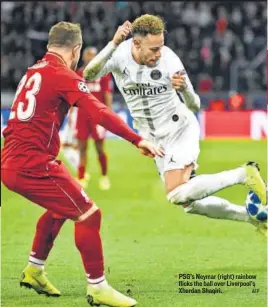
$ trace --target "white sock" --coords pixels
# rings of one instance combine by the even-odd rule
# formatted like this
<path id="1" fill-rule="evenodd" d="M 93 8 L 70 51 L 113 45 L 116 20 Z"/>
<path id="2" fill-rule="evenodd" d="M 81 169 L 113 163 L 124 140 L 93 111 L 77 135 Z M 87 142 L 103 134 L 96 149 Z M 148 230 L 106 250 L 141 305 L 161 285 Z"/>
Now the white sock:
<path id="1" fill-rule="evenodd" d="M 106 282 L 105 276 L 103 276 L 97 279 L 90 279 L 87 274 L 87 280 L 90 285 L 94 288 L 96 289 L 100 289 L 106 285 L 107 285 L 107 280 Z"/>
<path id="2" fill-rule="evenodd" d="M 224 219 L 240 221 L 250 222 L 250 218 L 248 214 L 245 206 L 235 205 L 224 199 L 219 197 L 214 196 L 210 196 L 199 200 L 197 200 L 191 203 L 189 206 L 185 207 L 185 212 L 190 213 L 202 215 L 212 218 L 220 219 Z"/>
<path id="3" fill-rule="evenodd" d="M 45 260 L 38 259 L 34 257 L 30 256 L 29 255 L 29 260 L 28 264 L 32 266 L 36 267 L 43 270 L 44 268 Z"/>
<path id="4" fill-rule="evenodd" d="M 167 195 L 168 200 L 173 203 L 185 203 L 199 199 L 201 199 L 218 191 L 229 186 L 236 184 L 240 184 L 244 183 L 246 175 L 245 169 L 242 166 L 236 169 L 220 172 L 221 173 L 200 175 L 195 177 L 191 179 L 187 182 L 179 186 L 172 191 Z"/>

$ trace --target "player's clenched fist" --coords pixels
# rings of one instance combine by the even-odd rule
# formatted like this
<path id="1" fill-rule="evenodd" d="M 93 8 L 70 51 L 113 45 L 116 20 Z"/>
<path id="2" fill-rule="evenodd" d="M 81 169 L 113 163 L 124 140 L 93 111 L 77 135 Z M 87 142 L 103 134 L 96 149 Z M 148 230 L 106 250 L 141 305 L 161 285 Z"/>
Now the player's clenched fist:
<path id="1" fill-rule="evenodd" d="M 145 140 L 143 140 L 139 142 L 137 146 L 138 147 L 140 152 L 144 155 L 154 158 L 156 156 L 162 157 L 164 156 L 164 152 L 163 149 L 157 147 L 150 142 Z"/>
<path id="2" fill-rule="evenodd" d="M 118 45 L 125 40 L 128 35 L 131 31 L 131 23 L 129 21 L 125 21 L 123 25 L 119 26 L 114 36 L 112 41 L 117 45 Z"/>
<path id="3" fill-rule="evenodd" d="M 185 79 L 185 72 L 183 71 L 180 72 L 173 75 L 171 80 L 172 82 L 172 87 L 177 90 L 182 91 L 184 91 L 186 89 L 187 85 Z"/>

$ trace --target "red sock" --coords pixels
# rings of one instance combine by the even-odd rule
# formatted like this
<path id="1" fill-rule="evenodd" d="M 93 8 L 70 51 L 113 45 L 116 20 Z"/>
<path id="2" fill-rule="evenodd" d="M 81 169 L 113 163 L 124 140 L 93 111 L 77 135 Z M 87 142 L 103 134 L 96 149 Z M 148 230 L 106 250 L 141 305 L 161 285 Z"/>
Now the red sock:
<path id="1" fill-rule="evenodd" d="M 99 154 L 98 158 L 100 163 L 102 175 L 105 176 L 107 173 L 107 157 L 105 153 L 101 153 L 103 154 Z"/>
<path id="2" fill-rule="evenodd" d="M 46 260 L 51 249 L 52 249 L 54 241 L 66 219 L 62 217 L 54 215 L 51 211 L 46 211 L 39 219 L 37 224 L 36 231 L 32 247 L 31 256 L 38 259 L 42 260 Z"/>
<path id="3" fill-rule="evenodd" d="M 79 166 L 78 169 L 78 179 L 83 179 L 85 175 L 85 166 Z"/>
<path id="4" fill-rule="evenodd" d="M 100 235 L 101 213 L 98 209 L 93 215 L 88 218 L 83 222 L 75 222 L 75 242 L 76 246 L 80 252 L 83 263 L 86 273 L 87 277 L 91 279 L 98 279 L 104 275 L 104 264 L 103 257 L 102 244 Z"/>

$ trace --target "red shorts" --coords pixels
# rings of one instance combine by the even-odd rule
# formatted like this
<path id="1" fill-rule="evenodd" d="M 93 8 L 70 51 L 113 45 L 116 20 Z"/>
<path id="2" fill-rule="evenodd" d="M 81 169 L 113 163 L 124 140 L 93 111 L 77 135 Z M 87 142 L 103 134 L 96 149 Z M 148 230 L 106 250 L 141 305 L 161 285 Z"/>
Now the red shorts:
<path id="1" fill-rule="evenodd" d="M 78 108 L 77 112 L 76 129 L 76 138 L 80 140 L 86 140 L 90 137 L 91 137 L 96 141 L 105 139 L 106 131 L 106 129 L 99 125 L 96 125 L 92 124 L 89 118 L 82 109 Z"/>
<path id="2" fill-rule="evenodd" d="M 76 180 L 72 177 L 67 168 L 63 165 L 61 161 L 55 160 L 57 161 L 52 161 L 47 164 L 47 174 L 43 175 L 37 172 L 22 172 L 15 170 L 2 169 L 1 173 L 2 177 L 2 181 L 7 187 L 9 189 L 23 196 L 31 201 L 60 216 L 74 220 L 83 220 L 93 213 L 98 209 L 94 202 L 88 198 L 84 191 Z"/>

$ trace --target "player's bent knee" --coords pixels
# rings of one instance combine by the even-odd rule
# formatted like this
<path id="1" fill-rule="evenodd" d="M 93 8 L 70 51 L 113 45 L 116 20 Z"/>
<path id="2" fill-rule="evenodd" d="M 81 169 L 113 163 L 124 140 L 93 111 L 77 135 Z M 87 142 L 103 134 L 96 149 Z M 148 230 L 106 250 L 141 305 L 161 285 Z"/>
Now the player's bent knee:
<path id="1" fill-rule="evenodd" d="M 93 203 L 93 205 L 84 213 L 78 217 L 77 222 L 83 222 L 89 218 L 98 210 L 99 210 L 99 209 L 95 203 Z"/>
<path id="2" fill-rule="evenodd" d="M 77 223 L 82 224 L 91 228 L 96 228 L 100 229 L 101 219 L 101 210 L 97 207 L 95 203 L 94 202 L 90 209 L 80 216 L 78 218 L 76 222 Z"/>
<path id="3" fill-rule="evenodd" d="M 178 186 L 167 194 L 167 198 L 169 202 L 176 204 L 184 204 L 190 201 L 188 193 L 189 194 L 187 190 L 188 190 L 186 184 L 181 184 L 183 185 Z"/>
<path id="4" fill-rule="evenodd" d="M 186 178 L 176 178 L 176 180 L 165 180 L 166 192 L 167 193 L 169 194 L 171 192 L 175 189 L 183 184 L 184 184 L 188 181 L 187 180 Z"/>
<path id="5" fill-rule="evenodd" d="M 185 213 L 194 214 L 198 212 L 195 207 L 196 201 L 192 202 L 188 204 L 185 204 L 184 207 L 184 211 Z"/>

